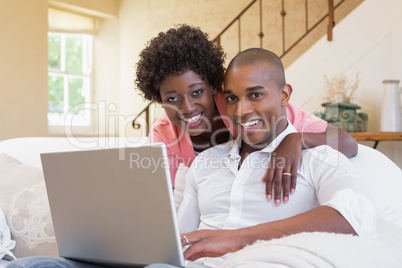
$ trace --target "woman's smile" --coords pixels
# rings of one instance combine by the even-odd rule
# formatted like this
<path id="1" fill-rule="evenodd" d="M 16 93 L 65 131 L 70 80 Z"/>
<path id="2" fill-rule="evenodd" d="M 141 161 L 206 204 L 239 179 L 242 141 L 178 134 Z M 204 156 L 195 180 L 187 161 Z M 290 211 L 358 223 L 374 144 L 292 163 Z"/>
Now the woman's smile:
<path id="1" fill-rule="evenodd" d="M 183 121 L 184 121 L 187 128 L 195 128 L 199 126 L 202 123 L 204 112 L 203 112 L 191 117 L 185 118 L 179 118 Z"/>

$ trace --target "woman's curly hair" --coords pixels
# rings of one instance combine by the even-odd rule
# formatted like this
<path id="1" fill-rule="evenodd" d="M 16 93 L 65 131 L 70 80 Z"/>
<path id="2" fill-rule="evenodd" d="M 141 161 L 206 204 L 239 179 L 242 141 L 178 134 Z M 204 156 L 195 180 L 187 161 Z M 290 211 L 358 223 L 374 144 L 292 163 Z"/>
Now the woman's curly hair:
<path id="1" fill-rule="evenodd" d="M 135 85 L 141 91 L 144 98 L 151 101 L 162 102 L 160 94 L 160 84 L 163 79 L 171 75 L 179 75 L 190 70 L 196 73 L 209 83 L 213 89 L 217 90 L 221 89 L 224 77 L 224 66 L 225 54 L 221 48 L 216 47 L 214 43 L 208 39 L 208 35 L 197 28 L 187 25 L 181 25 L 176 28 L 171 28 L 165 33 L 161 33 L 147 43 L 147 47 L 140 53 L 140 59 L 137 64 Z"/>

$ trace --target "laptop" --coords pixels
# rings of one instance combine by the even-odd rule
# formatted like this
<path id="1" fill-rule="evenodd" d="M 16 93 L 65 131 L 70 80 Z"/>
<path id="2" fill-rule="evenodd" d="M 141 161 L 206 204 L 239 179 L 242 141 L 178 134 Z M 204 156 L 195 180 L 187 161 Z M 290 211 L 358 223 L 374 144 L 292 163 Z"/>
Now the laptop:
<path id="1" fill-rule="evenodd" d="M 184 260 L 177 221 L 166 149 L 163 143 L 150 144 L 137 147 L 100 149 L 50 153 L 41 153 L 41 159 L 59 255 L 66 258 L 100 264 L 123 267 L 142 266 L 154 263 L 164 263 L 182 267 L 205 267 L 205 266 Z"/>

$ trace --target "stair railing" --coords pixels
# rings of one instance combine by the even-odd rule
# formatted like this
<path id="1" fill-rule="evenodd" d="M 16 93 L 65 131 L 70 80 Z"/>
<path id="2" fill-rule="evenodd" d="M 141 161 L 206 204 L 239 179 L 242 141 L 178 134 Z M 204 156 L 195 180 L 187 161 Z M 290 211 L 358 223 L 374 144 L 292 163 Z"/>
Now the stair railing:
<path id="1" fill-rule="evenodd" d="M 241 24 L 240 20 L 243 14 L 257 2 L 257 0 L 252 0 L 249 5 L 245 8 L 228 24 L 217 36 L 214 40 L 213 40 L 218 47 L 222 46 L 221 45 L 221 36 L 236 22 L 238 22 L 238 28 L 239 26 L 238 33 L 238 39 L 239 53 L 241 50 Z M 261 0 L 260 1 L 260 32 L 261 34 L 262 24 L 262 20 L 261 9 L 262 11 L 261 4 Z M 261 43 L 262 41 L 262 37 L 264 36 L 261 36 Z"/>
<path id="2" fill-rule="evenodd" d="M 294 48 L 301 41 L 323 21 L 328 17 L 328 40 L 331 41 L 333 37 L 332 31 L 334 26 L 334 10 L 340 6 L 345 0 L 340 1 L 335 7 L 333 0 L 328 0 L 328 13 L 325 15 L 316 23 L 311 27 L 308 26 L 308 0 L 305 0 L 305 5 L 306 27 L 305 33 L 291 45 L 286 49 L 285 31 L 286 29 L 285 17 L 287 13 L 286 14 L 285 7 L 285 0 L 282 0 L 282 8 L 281 12 L 282 20 L 282 53 L 278 55 L 281 59 Z M 222 35 L 228 31 L 237 21 L 238 25 L 238 52 L 242 51 L 241 44 L 241 20 L 243 15 L 252 7 L 259 1 L 259 30 L 258 37 L 260 40 L 260 47 L 263 48 L 263 38 L 265 35 L 263 31 L 263 23 L 262 0 L 253 0 L 220 32 L 214 40 L 217 46 L 221 46 L 221 39 Z"/>
<path id="3" fill-rule="evenodd" d="M 133 120 L 132 123 L 132 127 L 137 130 L 141 128 L 141 124 L 136 121 L 144 114 L 145 114 L 145 120 L 146 124 L 145 129 L 145 136 L 148 136 L 149 134 L 151 122 L 150 119 L 150 108 L 153 103 L 154 102 L 150 102 Z"/>

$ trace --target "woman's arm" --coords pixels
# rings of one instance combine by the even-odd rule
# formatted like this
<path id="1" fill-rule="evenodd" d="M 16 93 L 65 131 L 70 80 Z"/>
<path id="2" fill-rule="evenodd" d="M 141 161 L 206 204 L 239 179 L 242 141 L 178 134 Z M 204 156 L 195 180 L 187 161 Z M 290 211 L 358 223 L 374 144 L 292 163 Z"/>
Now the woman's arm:
<path id="1" fill-rule="evenodd" d="M 328 124 L 326 132 L 322 133 L 300 133 L 302 139 L 303 149 L 313 148 L 322 145 L 327 145 L 338 151 L 342 153 L 349 158 L 356 156 L 358 151 L 358 144 L 354 138 L 347 132 L 343 130 L 332 125 Z"/>
<path id="2" fill-rule="evenodd" d="M 191 246 L 184 252 L 184 258 L 190 260 L 195 260 L 202 257 L 216 257 L 224 255 L 229 252 L 234 252 L 239 250 L 248 245 L 252 244 L 258 240 L 268 240 L 302 232 L 312 232 L 316 231 L 323 232 L 330 232 L 356 235 L 356 233 L 346 219 L 336 210 L 328 206 L 320 206 L 304 213 L 282 220 L 260 224 L 255 226 L 234 230 L 199 230 L 188 233 L 182 234 L 182 246 L 187 245 L 183 235 L 186 236 Z"/>
<path id="3" fill-rule="evenodd" d="M 328 124 L 326 132 L 318 133 L 293 133 L 286 136 L 273 153 L 271 158 L 269 167 L 263 181 L 266 181 L 266 192 L 268 201 L 272 199 L 272 190 L 274 190 L 274 196 L 275 204 L 279 205 L 281 202 L 282 197 L 285 204 L 289 199 L 289 194 L 294 192 L 296 188 L 297 172 L 301 158 L 301 150 L 312 148 L 323 145 L 327 145 L 339 151 L 349 158 L 353 157 L 357 155 L 358 147 L 356 140 L 347 132 L 332 125 Z M 288 173 L 292 175 L 283 175 L 283 173 Z M 282 189 L 283 187 L 283 196 L 281 196 Z M 271 163 L 278 163 L 275 165 Z"/>

